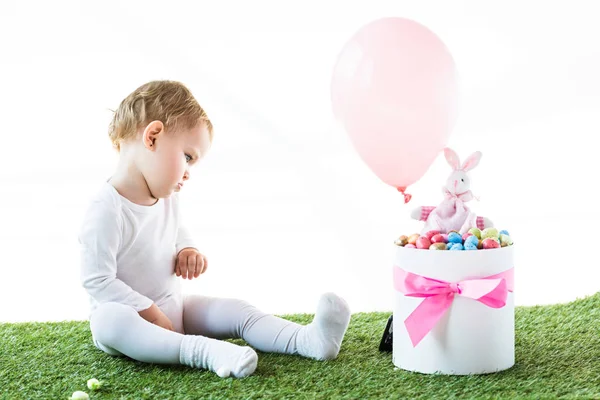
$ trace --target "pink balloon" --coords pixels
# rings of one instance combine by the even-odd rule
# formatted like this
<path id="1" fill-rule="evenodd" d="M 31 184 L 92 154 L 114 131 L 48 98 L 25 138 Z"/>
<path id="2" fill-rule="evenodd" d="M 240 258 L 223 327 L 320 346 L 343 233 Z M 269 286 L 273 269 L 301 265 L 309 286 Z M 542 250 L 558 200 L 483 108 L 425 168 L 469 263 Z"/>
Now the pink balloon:
<path id="1" fill-rule="evenodd" d="M 400 18 L 385 18 L 371 22 L 360 29 L 344 46 L 335 64 L 331 85 L 331 96 L 334 115 L 341 121 L 355 148 L 363 160 L 382 181 L 396 188 L 409 186 L 421 178 L 446 145 L 457 116 L 457 74 L 453 58 L 441 40 L 427 28 L 411 20 Z"/>

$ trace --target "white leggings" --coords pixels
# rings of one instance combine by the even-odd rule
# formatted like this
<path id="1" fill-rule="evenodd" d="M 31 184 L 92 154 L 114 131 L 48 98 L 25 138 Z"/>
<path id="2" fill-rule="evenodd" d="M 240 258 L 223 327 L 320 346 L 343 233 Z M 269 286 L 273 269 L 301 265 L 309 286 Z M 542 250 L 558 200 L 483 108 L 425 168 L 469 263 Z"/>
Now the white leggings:
<path id="1" fill-rule="evenodd" d="M 176 331 L 170 331 L 144 320 L 132 307 L 117 303 L 104 303 L 99 305 L 90 316 L 90 326 L 95 346 L 111 355 L 117 356 L 124 355 L 136 360 L 144 362 L 164 364 L 180 364 L 180 346 L 184 334 L 197 335 L 218 339 L 243 339 L 252 347 L 260 351 L 292 354 L 296 354 L 296 337 L 301 325 L 262 312 L 253 306 L 242 300 L 189 295 L 184 297 L 183 302 L 172 301 L 159 307 L 171 320 Z"/>

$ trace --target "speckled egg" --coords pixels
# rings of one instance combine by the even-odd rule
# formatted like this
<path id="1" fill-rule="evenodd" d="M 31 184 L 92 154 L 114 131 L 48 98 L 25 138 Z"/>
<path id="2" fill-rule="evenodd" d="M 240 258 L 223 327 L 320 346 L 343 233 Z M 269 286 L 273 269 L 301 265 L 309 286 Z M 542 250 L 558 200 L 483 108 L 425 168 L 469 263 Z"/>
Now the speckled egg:
<path id="1" fill-rule="evenodd" d="M 462 243 L 463 241 L 463 239 L 460 234 L 454 231 L 448 234 L 448 242 L 451 243 Z"/>
<path id="2" fill-rule="evenodd" d="M 446 243 L 436 242 L 438 243 L 434 243 L 428 248 L 431 250 L 446 250 Z"/>
<path id="3" fill-rule="evenodd" d="M 449 250 L 453 251 L 457 251 L 464 250 L 464 248 L 463 244 L 459 243 L 453 243 Z"/>
<path id="4" fill-rule="evenodd" d="M 445 239 L 443 234 L 436 234 L 431 238 L 431 242 L 434 243 L 447 243 L 447 240 Z"/>
<path id="5" fill-rule="evenodd" d="M 408 238 L 406 235 L 402 235 L 397 239 L 396 239 L 394 243 L 398 246 L 405 246 L 407 243 L 408 245 Z"/>
<path id="6" fill-rule="evenodd" d="M 464 248 L 466 250 L 478 250 L 478 249 L 477 245 L 471 242 L 467 243 L 465 243 Z"/>
<path id="7" fill-rule="evenodd" d="M 424 236 L 428 238 L 431 242 L 431 240 L 433 236 L 441 233 L 441 231 L 437 230 L 431 230 L 427 232 L 426 232 Z"/>
<path id="8" fill-rule="evenodd" d="M 416 247 L 419 249 L 428 249 L 431 245 L 431 241 L 425 236 L 421 236 L 417 239 L 416 243 Z"/>
<path id="9" fill-rule="evenodd" d="M 464 243 L 465 247 L 467 244 L 472 245 L 476 248 L 478 245 L 480 241 L 475 235 L 468 236 Z"/>
<path id="10" fill-rule="evenodd" d="M 513 245 L 513 241 L 512 240 L 508 234 L 500 234 L 500 238 L 499 238 L 501 246 L 502 247 Z"/>
<path id="11" fill-rule="evenodd" d="M 469 229 L 468 233 L 470 233 L 475 236 L 479 239 L 481 239 L 481 231 L 476 227 L 472 227 L 474 228 Z"/>
<path id="12" fill-rule="evenodd" d="M 489 237 L 482 240 L 482 245 L 483 249 L 492 249 L 499 248 L 501 247 L 500 243 L 497 239 L 490 237 Z"/>
<path id="13" fill-rule="evenodd" d="M 411 235 L 408 238 L 408 244 L 411 244 L 416 245 L 417 239 L 419 238 L 419 234 L 416 233 Z"/>
<path id="14" fill-rule="evenodd" d="M 498 230 L 496 228 L 490 227 L 491 228 L 487 228 L 482 231 L 481 232 L 481 239 L 492 238 L 498 238 L 499 234 Z"/>

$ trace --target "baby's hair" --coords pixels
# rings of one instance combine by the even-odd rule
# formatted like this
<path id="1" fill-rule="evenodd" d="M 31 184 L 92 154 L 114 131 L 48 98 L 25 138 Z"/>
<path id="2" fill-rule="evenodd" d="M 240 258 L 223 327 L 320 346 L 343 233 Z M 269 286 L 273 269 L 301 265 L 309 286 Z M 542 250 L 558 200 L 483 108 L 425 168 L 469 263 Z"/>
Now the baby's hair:
<path id="1" fill-rule="evenodd" d="M 206 125 L 211 141 L 213 134 L 213 126 L 206 113 L 186 86 L 176 81 L 163 80 L 149 82 L 139 87 L 125 98 L 114 113 L 113 118 L 109 126 L 109 137 L 114 147 L 119 150 L 122 142 L 135 136 L 138 130 L 153 121 L 157 120 L 163 123 L 166 131 L 181 129 L 190 129 L 202 122 Z"/>

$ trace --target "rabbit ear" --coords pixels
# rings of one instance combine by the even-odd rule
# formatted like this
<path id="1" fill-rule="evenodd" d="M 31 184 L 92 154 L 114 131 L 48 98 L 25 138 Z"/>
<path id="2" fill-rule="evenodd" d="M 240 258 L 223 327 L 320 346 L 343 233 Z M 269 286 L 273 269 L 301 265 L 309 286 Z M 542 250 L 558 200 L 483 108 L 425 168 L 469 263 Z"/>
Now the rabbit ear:
<path id="1" fill-rule="evenodd" d="M 461 169 L 465 171 L 465 172 L 471 170 L 476 167 L 479 163 L 482 156 L 482 154 L 479 150 L 468 157 L 464 162 L 461 168 Z"/>
<path id="2" fill-rule="evenodd" d="M 451 149 L 446 147 L 445 149 L 444 147 L 444 154 L 447 161 L 453 169 L 454 170 L 455 170 L 459 169 L 460 163 L 460 161 L 458 155 Z"/>

